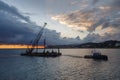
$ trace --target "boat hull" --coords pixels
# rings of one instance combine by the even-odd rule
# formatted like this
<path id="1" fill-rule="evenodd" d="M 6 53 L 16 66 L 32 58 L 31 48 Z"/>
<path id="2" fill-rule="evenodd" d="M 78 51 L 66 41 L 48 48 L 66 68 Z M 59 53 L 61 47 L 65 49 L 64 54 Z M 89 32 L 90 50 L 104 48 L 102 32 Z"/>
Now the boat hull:
<path id="1" fill-rule="evenodd" d="M 33 57 L 31 56 L 35 57 L 33 56 L 38 57 L 56 57 L 61 56 L 61 53 L 40 53 L 34 52 L 36 53 L 22 53 L 21 56 L 30 56 Z"/>
<path id="2" fill-rule="evenodd" d="M 84 58 L 92 59 L 101 60 L 108 60 L 108 57 L 105 55 L 94 56 L 92 55 L 85 55 Z"/>

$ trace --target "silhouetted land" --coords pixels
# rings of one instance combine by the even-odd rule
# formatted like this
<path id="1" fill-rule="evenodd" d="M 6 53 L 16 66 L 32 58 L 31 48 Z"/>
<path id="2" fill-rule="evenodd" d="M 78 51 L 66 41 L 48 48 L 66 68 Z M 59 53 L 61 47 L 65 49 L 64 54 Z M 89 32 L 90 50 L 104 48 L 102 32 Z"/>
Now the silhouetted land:
<path id="1" fill-rule="evenodd" d="M 48 48 L 59 48 L 57 47 L 62 48 L 120 48 L 120 41 L 112 40 L 108 40 L 110 41 L 99 42 L 101 43 L 96 43 L 90 42 L 81 44 L 77 44 L 63 45 L 49 45 Z"/>

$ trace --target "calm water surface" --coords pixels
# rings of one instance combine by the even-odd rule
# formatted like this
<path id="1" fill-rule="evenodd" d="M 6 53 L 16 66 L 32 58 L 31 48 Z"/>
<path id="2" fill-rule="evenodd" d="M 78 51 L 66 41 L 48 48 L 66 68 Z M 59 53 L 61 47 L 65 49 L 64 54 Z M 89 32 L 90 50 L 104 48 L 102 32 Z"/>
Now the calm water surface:
<path id="1" fill-rule="evenodd" d="M 87 59 L 82 58 L 84 55 L 89 54 L 90 54 L 91 49 L 63 49 L 60 51 L 64 54 L 62 56 L 54 58 L 33 57 L 28 57 L 20 56 L 19 54 L 25 50 L 0 50 L 0 80 L 120 80 L 120 49 L 99 49 L 102 53 L 103 54 L 108 55 L 109 60 L 107 61 L 101 61 L 97 60 Z"/>

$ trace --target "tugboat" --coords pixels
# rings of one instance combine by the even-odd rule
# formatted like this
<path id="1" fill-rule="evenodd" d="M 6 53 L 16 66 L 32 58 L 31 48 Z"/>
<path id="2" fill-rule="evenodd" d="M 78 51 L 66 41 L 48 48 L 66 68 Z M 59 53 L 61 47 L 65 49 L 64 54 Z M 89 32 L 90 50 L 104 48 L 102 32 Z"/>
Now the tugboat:
<path id="1" fill-rule="evenodd" d="M 96 52 L 98 51 L 94 50 L 90 52 L 92 52 L 92 55 L 85 55 L 84 58 L 88 58 L 98 60 L 108 60 L 108 59 L 107 55 L 102 55 L 101 52 Z"/>
<path id="2" fill-rule="evenodd" d="M 21 56 L 29 56 L 42 57 L 57 57 L 62 55 L 62 54 L 59 49 L 59 47 L 57 52 L 56 52 L 52 50 L 52 52 L 46 51 L 46 41 L 44 38 L 44 48 L 43 52 L 38 52 L 38 50 L 35 51 L 37 52 L 32 52 L 36 49 L 34 48 L 39 49 L 35 47 L 38 46 L 39 40 L 40 40 L 43 33 L 43 31 L 47 23 L 45 23 L 43 27 L 38 34 L 35 39 L 32 43 L 31 46 L 33 46 L 29 48 L 29 47 L 26 49 L 25 53 L 21 53 Z"/>

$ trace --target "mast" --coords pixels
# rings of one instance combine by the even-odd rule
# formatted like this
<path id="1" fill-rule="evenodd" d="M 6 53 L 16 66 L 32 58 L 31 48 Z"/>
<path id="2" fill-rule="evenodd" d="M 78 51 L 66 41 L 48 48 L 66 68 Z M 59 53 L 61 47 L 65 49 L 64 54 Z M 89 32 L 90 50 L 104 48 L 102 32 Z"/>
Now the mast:
<path id="1" fill-rule="evenodd" d="M 44 39 L 44 51 L 43 51 L 45 54 L 46 50 L 46 39 Z"/>
<path id="2" fill-rule="evenodd" d="M 60 49 L 58 47 L 58 53 L 60 53 Z"/>

